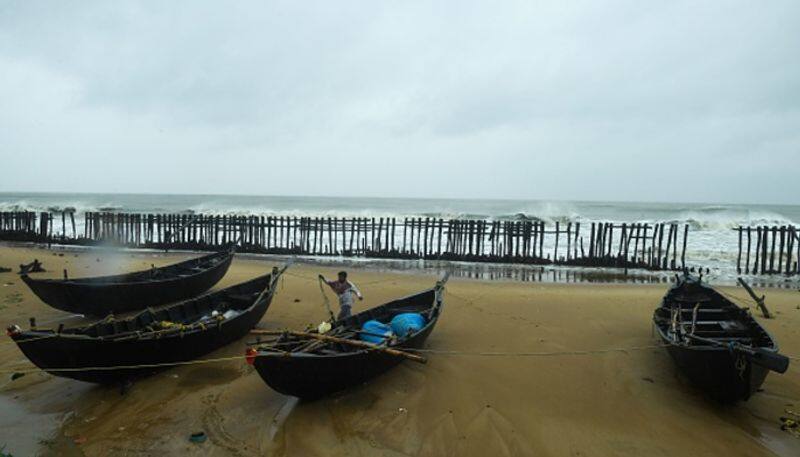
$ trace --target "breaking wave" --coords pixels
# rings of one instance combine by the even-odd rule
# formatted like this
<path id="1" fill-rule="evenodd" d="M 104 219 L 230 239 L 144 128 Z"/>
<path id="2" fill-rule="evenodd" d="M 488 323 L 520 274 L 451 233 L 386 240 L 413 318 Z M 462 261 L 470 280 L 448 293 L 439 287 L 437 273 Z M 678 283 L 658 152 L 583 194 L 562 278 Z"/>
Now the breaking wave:
<path id="1" fill-rule="evenodd" d="M 0 211 L 42 211 L 59 212 L 65 210 L 80 213 L 101 211 L 114 212 L 209 214 L 257 216 L 290 216 L 407 218 L 484 219 L 544 222 L 550 224 L 585 223 L 596 221 L 627 223 L 640 222 L 669 222 L 689 225 L 695 231 L 727 231 L 740 225 L 771 225 L 798 224 L 800 220 L 800 206 L 675 204 L 667 203 L 565 202 L 559 201 L 407 199 L 346 198 L 324 197 L 285 197 L 158 195 L 62 194 L 0 194 Z"/>

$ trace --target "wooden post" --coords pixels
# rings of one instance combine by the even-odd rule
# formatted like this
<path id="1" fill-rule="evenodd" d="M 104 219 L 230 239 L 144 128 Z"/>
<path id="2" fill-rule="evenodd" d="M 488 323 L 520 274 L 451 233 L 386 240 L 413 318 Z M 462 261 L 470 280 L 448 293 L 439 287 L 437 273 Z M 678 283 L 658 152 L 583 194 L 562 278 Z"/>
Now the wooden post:
<path id="1" fill-rule="evenodd" d="M 745 260 L 745 273 L 749 275 L 750 269 L 750 262 L 751 240 L 751 228 L 749 225 L 747 228 L 747 250 Z"/>
<path id="2" fill-rule="evenodd" d="M 558 251 L 559 241 L 560 229 L 560 225 L 559 221 L 555 221 L 555 236 L 554 249 L 553 262 L 556 263 L 558 262 Z"/>
<path id="3" fill-rule="evenodd" d="M 391 242 L 391 249 L 394 253 L 395 252 L 396 232 L 396 218 L 392 216 L 392 221 Z"/>
<path id="4" fill-rule="evenodd" d="M 737 266 L 737 274 L 741 274 L 741 267 L 742 251 L 743 231 L 742 226 L 739 226 L 737 230 L 738 231 L 738 235 Z"/>
<path id="5" fill-rule="evenodd" d="M 761 274 L 766 274 L 767 264 L 768 242 L 769 229 L 765 225 L 762 230 L 762 234 L 763 238 L 762 243 L 762 255 L 761 262 L 762 260 L 761 270 Z"/>
<path id="6" fill-rule="evenodd" d="M 771 234 L 771 243 L 770 252 L 769 265 L 769 269 L 768 274 L 772 274 L 775 272 L 774 268 L 775 260 L 775 252 L 777 233 L 777 226 L 772 226 L 770 230 Z"/>
<path id="7" fill-rule="evenodd" d="M 667 242 L 665 251 L 663 259 L 664 260 L 660 259 L 660 265 L 661 269 L 668 269 L 668 264 L 669 254 L 671 246 L 673 236 L 674 224 L 670 224 L 668 233 L 667 238 Z"/>
<path id="8" fill-rule="evenodd" d="M 778 252 L 778 262 L 777 269 L 776 273 L 782 273 L 783 269 L 783 261 L 785 245 L 786 226 L 781 226 L 779 230 L 780 240 Z"/>
<path id="9" fill-rule="evenodd" d="M 442 252 L 441 247 L 442 249 L 442 236 L 444 221 L 441 217 L 439 220 L 438 231 L 438 241 L 437 256 L 441 256 Z"/>
<path id="10" fill-rule="evenodd" d="M 406 247 L 407 239 L 408 219 L 409 218 L 404 218 L 403 227 L 403 232 L 402 251 L 405 253 L 407 251 Z"/>
<path id="11" fill-rule="evenodd" d="M 762 239 L 761 232 L 761 228 L 759 225 L 756 229 L 756 242 L 754 260 L 753 268 L 751 270 L 752 274 L 757 274 L 759 270 L 761 250 L 761 245 Z"/>
<path id="12" fill-rule="evenodd" d="M 422 246 L 420 243 L 420 239 L 422 236 L 422 218 L 418 216 L 417 221 L 417 257 L 420 258 L 423 256 Z"/>
<path id="13" fill-rule="evenodd" d="M 792 256 L 793 252 L 794 238 L 794 226 L 788 226 L 786 230 L 787 230 L 787 243 L 785 269 L 785 274 L 787 275 L 791 274 Z"/>
<path id="14" fill-rule="evenodd" d="M 744 281 L 740 276 L 738 281 L 757 304 L 765 318 L 771 318 L 769 311 L 766 306 L 764 300 L 765 296 L 758 297 L 751 288 L 748 283 Z"/>
<path id="15" fill-rule="evenodd" d="M 355 226 L 355 218 L 351 218 L 351 236 L 349 246 L 349 250 L 352 256 L 353 249 L 353 246 L 354 240 L 357 240 L 357 238 Z"/>
<path id="16" fill-rule="evenodd" d="M 543 221 L 537 222 L 540 226 L 540 232 L 542 236 L 539 237 L 539 251 L 543 257 L 544 250 L 543 248 L 544 242 L 545 224 Z"/>

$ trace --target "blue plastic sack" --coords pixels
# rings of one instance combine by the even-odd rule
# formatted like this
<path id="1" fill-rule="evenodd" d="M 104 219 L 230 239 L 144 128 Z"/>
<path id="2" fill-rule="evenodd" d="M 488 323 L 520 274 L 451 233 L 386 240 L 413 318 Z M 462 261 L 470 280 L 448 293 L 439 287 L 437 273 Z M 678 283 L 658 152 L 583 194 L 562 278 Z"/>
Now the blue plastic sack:
<path id="1" fill-rule="evenodd" d="M 426 320 L 420 313 L 405 313 L 396 315 L 391 321 L 390 326 L 393 332 L 400 337 L 404 337 L 411 333 L 415 333 L 421 330 L 426 325 Z"/>
<path id="2" fill-rule="evenodd" d="M 362 330 L 369 333 L 368 335 L 363 333 L 359 334 L 361 340 L 367 342 L 375 344 L 380 344 L 393 335 L 392 328 L 388 325 L 382 323 L 376 320 L 372 320 L 365 322 L 362 326 Z M 385 335 L 386 338 L 381 337 L 376 335 Z"/>

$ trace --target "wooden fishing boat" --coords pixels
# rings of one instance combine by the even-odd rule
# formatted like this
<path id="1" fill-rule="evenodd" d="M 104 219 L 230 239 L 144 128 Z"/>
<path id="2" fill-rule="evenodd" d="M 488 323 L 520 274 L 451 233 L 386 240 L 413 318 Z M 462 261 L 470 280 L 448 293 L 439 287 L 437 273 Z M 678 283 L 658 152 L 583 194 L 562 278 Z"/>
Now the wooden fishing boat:
<path id="1" fill-rule="evenodd" d="M 711 397 L 722 402 L 729 403 L 747 399 L 760 388 L 770 370 L 783 374 L 788 367 L 789 359 L 779 354 L 777 345 L 773 338 L 753 317 L 747 309 L 739 307 L 699 279 L 687 274 L 676 277 L 676 281 L 655 311 L 653 319 L 655 328 L 678 367 L 686 374 L 690 381 Z"/>
<path id="2" fill-rule="evenodd" d="M 231 249 L 167 266 L 143 271 L 111 276 L 71 279 L 35 279 L 23 273 L 21 278 L 41 300 L 54 308 L 73 313 L 98 316 L 105 316 L 111 313 L 121 313 L 174 302 L 196 296 L 206 291 L 216 284 L 226 274 L 234 255 L 235 250 Z"/>
<path id="3" fill-rule="evenodd" d="M 148 309 L 128 318 L 117 320 L 110 317 L 85 327 L 49 329 L 37 328 L 32 318 L 31 330 L 23 331 L 17 326 L 9 327 L 7 332 L 30 361 L 40 368 L 54 375 L 95 383 L 116 383 L 147 374 L 170 365 L 195 359 L 245 336 L 262 318 L 270 305 L 278 279 L 285 268 L 231 287 L 156 310 Z"/>
<path id="4" fill-rule="evenodd" d="M 248 363 L 252 364 L 265 382 L 276 391 L 304 399 L 316 399 L 363 383 L 389 370 L 407 358 L 425 360 L 402 350 L 421 348 L 435 327 L 442 311 L 444 286 L 447 279 L 446 275 L 434 288 L 393 301 L 335 322 L 330 330 L 321 336 L 324 340 L 309 338 L 301 332 L 284 332 L 273 342 L 248 349 Z M 363 342 L 359 338 L 363 324 L 371 319 L 385 322 L 402 313 L 419 313 L 425 317 L 425 325 L 416 332 L 376 345 Z"/>

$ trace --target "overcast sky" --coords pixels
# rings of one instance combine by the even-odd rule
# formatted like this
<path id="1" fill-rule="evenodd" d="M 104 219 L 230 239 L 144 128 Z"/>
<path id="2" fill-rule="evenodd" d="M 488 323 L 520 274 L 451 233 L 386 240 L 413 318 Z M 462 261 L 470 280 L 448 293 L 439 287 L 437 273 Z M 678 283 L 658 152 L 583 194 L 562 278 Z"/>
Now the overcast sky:
<path id="1" fill-rule="evenodd" d="M 415 1 L 157 2 L 0 1 L 0 191 L 133 192 L 503 198 L 799 203 L 800 187 L 800 9 L 799 1 L 597 1 L 517 2 Z"/>

